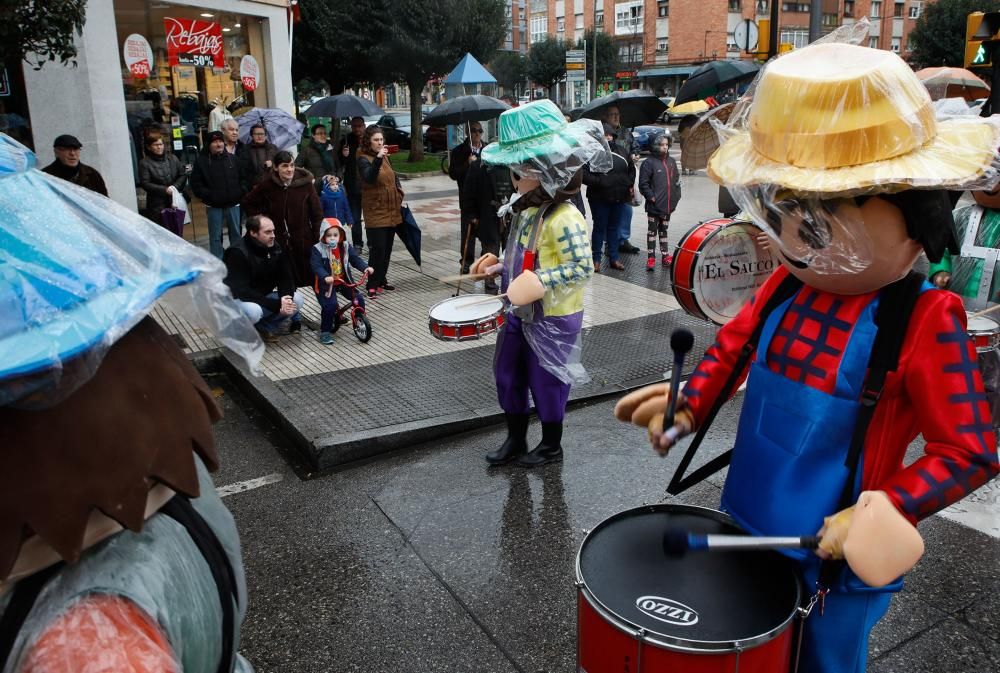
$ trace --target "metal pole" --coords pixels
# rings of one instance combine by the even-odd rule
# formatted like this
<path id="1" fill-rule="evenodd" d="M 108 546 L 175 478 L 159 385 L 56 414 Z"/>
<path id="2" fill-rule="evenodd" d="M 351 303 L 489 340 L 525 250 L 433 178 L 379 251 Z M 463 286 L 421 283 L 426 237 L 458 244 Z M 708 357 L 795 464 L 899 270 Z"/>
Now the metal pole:
<path id="1" fill-rule="evenodd" d="M 1000 42 L 994 42 L 989 45 L 991 53 L 991 89 L 988 102 L 989 108 L 988 113 L 993 114 L 1000 110 Z M 984 105 L 983 115 L 987 112 Z"/>
<path id="2" fill-rule="evenodd" d="M 769 0 L 770 4 L 770 29 L 768 59 L 777 55 L 779 46 L 778 42 L 779 32 L 779 4 L 778 0 Z"/>
<path id="3" fill-rule="evenodd" d="M 823 4 L 822 0 L 810 0 L 809 40 L 810 44 L 821 37 L 822 31 L 822 12 Z"/>

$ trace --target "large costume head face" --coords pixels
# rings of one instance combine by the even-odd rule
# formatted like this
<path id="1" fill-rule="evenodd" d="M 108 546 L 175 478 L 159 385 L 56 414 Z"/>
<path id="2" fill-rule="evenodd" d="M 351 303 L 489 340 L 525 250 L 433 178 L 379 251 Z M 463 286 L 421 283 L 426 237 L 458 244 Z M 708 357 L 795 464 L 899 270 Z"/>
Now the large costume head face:
<path id="1" fill-rule="evenodd" d="M 998 178 L 993 164 L 1000 126 L 977 117 L 936 121 L 928 94 L 910 68 L 891 52 L 833 43 L 811 45 L 775 60 L 760 75 L 751 105 L 733 113 L 722 144 L 709 161 L 709 176 L 727 187 L 744 212 L 772 236 L 789 271 L 812 286 L 842 293 L 861 293 L 877 289 L 905 275 L 922 248 L 935 260 L 952 241 L 950 203 L 945 190 L 966 188 L 971 184 L 990 184 Z"/>

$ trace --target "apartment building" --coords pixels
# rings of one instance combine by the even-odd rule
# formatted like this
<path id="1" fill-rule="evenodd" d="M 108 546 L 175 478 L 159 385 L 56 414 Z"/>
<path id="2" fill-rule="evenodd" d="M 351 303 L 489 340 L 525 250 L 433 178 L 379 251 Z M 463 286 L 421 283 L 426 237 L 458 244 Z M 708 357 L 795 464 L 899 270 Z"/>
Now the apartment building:
<path id="1" fill-rule="evenodd" d="M 771 1 L 780 1 L 779 42 L 798 49 L 808 43 L 810 8 L 809 0 L 528 0 L 528 45 L 547 35 L 573 43 L 594 26 L 613 37 L 621 66 L 614 78 L 599 82 L 598 92 L 644 86 L 670 96 L 699 64 L 715 59 L 752 59 L 755 55 L 741 52 L 734 37 L 734 28 L 745 20 L 770 19 Z M 823 0 L 821 25 L 824 33 L 868 15 L 871 21 L 867 45 L 872 47 L 891 50 L 906 58 L 908 53 L 907 40 L 927 0 Z"/>
<path id="2" fill-rule="evenodd" d="M 500 49 L 506 51 L 515 51 L 525 54 L 528 48 L 527 21 L 527 0 L 505 0 L 505 16 L 507 31 Z"/>

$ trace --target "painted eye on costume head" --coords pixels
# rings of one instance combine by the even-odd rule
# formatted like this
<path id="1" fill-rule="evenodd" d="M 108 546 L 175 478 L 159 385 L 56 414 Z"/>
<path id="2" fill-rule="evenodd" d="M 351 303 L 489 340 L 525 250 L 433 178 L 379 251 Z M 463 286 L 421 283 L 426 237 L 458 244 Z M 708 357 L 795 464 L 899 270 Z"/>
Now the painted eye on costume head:
<path id="1" fill-rule="evenodd" d="M 813 250 L 821 250 L 827 248 L 830 244 L 832 240 L 832 231 L 827 217 L 816 217 L 816 214 L 810 209 L 806 209 L 799 224 L 798 235 L 799 239 Z M 826 210 L 825 206 L 821 206 L 822 210 Z M 828 215 L 832 215 L 831 211 Z"/>

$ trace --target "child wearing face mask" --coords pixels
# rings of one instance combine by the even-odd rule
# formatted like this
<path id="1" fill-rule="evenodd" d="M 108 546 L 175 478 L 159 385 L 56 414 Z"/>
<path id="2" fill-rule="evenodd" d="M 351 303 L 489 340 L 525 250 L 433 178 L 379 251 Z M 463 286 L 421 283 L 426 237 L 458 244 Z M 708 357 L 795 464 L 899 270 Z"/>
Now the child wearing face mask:
<path id="1" fill-rule="evenodd" d="M 660 134 L 655 136 L 650 146 L 651 156 L 641 165 L 638 183 L 640 192 L 645 198 L 648 225 L 647 238 L 647 270 L 651 272 L 655 269 L 655 255 L 657 238 L 659 238 L 662 266 L 669 266 L 672 262 L 667 235 L 667 230 L 671 213 L 677 208 L 681 195 L 678 167 L 674 159 L 668 155 L 671 139 L 669 134 Z"/>
<path id="2" fill-rule="evenodd" d="M 325 218 L 320 226 L 320 242 L 313 246 L 310 263 L 315 276 L 314 289 L 318 301 L 321 307 L 321 323 L 319 341 L 325 345 L 333 345 L 333 333 L 337 327 L 336 323 L 338 306 L 337 299 L 338 292 L 350 301 L 355 298 L 356 289 L 343 284 L 355 282 L 352 277 L 350 267 L 371 274 L 373 270 L 348 241 L 345 230 L 340 221 L 335 218 Z M 358 296 L 360 304 L 365 305 L 364 296 Z"/>

